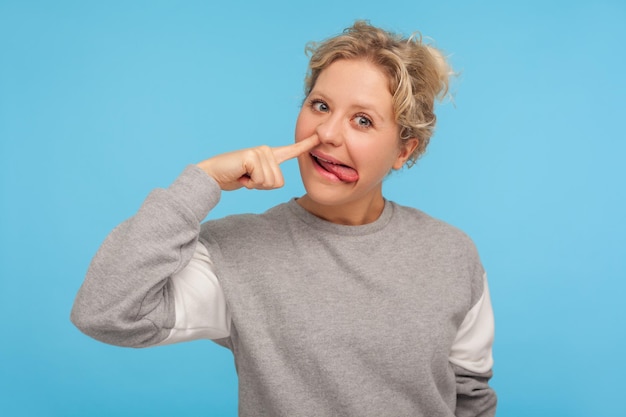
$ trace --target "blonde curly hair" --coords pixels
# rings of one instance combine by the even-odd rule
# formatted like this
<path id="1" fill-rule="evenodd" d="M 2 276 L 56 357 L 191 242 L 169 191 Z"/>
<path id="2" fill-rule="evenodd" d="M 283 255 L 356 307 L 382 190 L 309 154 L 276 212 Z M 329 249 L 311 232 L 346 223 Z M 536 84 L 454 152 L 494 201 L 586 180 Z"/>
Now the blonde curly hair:
<path id="1" fill-rule="evenodd" d="M 407 161 L 408 167 L 412 166 L 425 151 L 435 128 L 436 118 L 434 111 L 434 101 L 443 99 L 448 93 L 449 85 L 449 76 L 454 73 L 441 52 L 433 47 L 422 42 L 422 37 L 418 34 L 406 37 L 372 26 L 366 21 L 356 21 L 353 26 L 345 29 L 343 33 L 319 43 L 313 42 L 308 43 L 305 50 L 310 59 L 305 84 L 305 95 L 309 95 L 322 71 L 335 61 L 342 59 L 366 59 L 379 67 L 388 75 L 390 92 L 393 97 L 394 113 L 400 128 L 400 140 L 406 140 L 417 137 L 419 143 Z"/>

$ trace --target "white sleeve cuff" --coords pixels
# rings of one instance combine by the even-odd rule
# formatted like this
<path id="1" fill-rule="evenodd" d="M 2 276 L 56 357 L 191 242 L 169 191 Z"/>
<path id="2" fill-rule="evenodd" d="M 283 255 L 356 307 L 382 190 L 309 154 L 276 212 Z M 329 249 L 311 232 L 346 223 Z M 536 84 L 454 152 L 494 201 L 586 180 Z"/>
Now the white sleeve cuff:
<path id="1" fill-rule="evenodd" d="M 167 338 L 157 345 L 165 345 L 185 341 L 200 339 L 217 339 L 226 337 L 230 335 L 231 316 L 222 289 L 214 271 L 214 266 L 209 256 L 208 249 L 198 241 L 195 253 L 187 266 L 182 270 L 171 277 L 170 282 L 174 297 L 176 318 L 174 327 Z"/>
<path id="2" fill-rule="evenodd" d="M 482 296 L 474 306 L 468 313 L 458 330 L 457 335 L 450 352 L 449 361 L 470 371 L 477 373 L 484 373 L 489 371 L 493 365 L 492 348 L 494 337 L 494 321 L 492 308 L 486 276 L 484 275 L 484 288 Z"/>

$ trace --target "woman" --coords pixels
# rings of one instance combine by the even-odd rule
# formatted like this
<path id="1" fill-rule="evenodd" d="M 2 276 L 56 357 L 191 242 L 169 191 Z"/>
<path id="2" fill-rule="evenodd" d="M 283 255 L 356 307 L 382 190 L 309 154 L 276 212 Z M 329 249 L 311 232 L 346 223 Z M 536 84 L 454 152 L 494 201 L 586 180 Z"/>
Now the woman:
<path id="1" fill-rule="evenodd" d="M 152 191 L 137 214 L 113 230 L 96 254 L 72 311 L 72 321 L 84 332 L 101 341 L 124 346 L 145 347 L 207 337 L 233 351 L 239 379 L 240 414 L 248 416 L 485 416 L 495 414 L 496 396 L 488 384 L 492 366 L 493 318 L 485 275 L 473 243 L 464 233 L 415 209 L 392 203 L 382 196 L 382 182 L 389 172 L 413 163 L 424 152 L 434 128 L 434 99 L 446 93 L 449 69 L 440 53 L 415 38 L 405 39 L 359 21 L 338 36 L 310 48 L 312 55 L 306 85 L 306 98 L 297 121 L 294 144 L 277 148 L 261 147 L 219 155 L 187 168 L 169 188 Z M 221 191 L 240 188 L 271 189 L 284 185 L 279 164 L 297 156 L 306 194 L 258 215 L 240 215 L 200 224 L 218 202 Z"/>

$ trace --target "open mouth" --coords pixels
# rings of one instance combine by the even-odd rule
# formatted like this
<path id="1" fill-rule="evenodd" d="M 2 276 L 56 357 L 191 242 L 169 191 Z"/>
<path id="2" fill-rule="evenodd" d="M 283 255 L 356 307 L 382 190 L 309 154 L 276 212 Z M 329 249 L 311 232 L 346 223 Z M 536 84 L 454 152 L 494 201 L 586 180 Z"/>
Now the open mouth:
<path id="1" fill-rule="evenodd" d="M 323 158 L 315 154 L 311 153 L 310 154 L 315 164 L 320 167 L 325 171 L 333 175 L 340 180 L 344 182 L 353 182 L 357 181 L 359 177 L 357 171 L 353 168 L 346 165 L 331 161 Z"/>

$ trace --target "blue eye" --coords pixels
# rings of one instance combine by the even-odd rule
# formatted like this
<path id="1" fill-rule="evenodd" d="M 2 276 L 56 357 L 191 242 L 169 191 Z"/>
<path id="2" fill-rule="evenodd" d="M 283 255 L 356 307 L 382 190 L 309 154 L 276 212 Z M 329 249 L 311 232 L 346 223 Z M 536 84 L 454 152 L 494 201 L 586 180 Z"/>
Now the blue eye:
<path id="1" fill-rule="evenodd" d="M 363 115 L 357 115 L 354 120 L 359 127 L 368 127 L 372 126 L 373 123 L 372 122 L 369 118 Z"/>
<path id="2" fill-rule="evenodd" d="M 316 99 L 311 101 L 311 106 L 315 111 L 322 112 L 328 112 L 329 110 L 328 106 L 326 103 L 321 100 Z"/>

